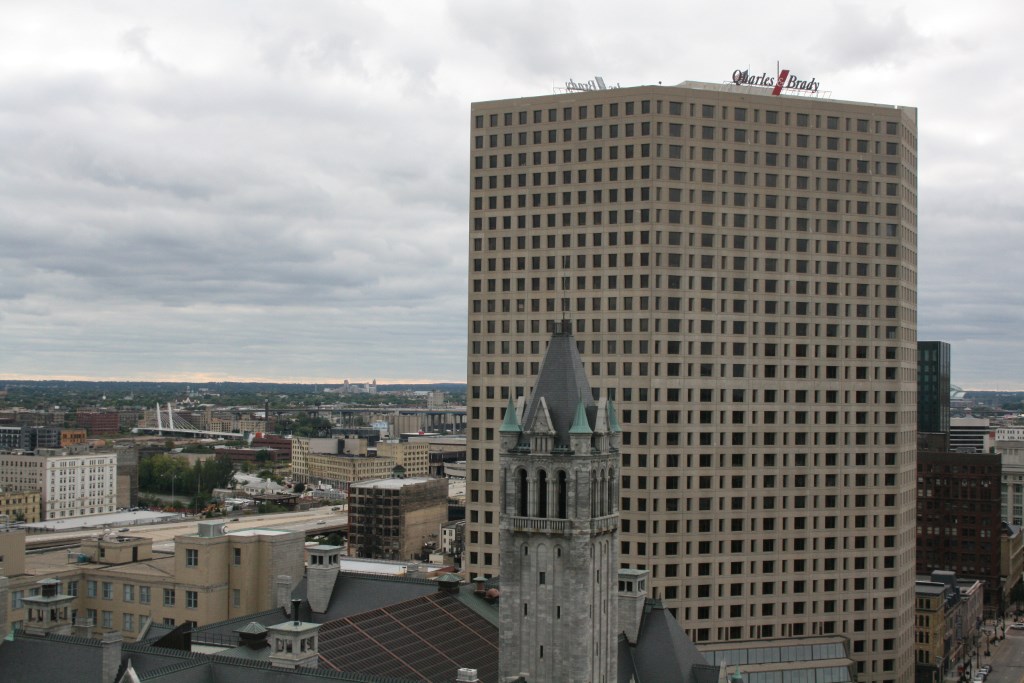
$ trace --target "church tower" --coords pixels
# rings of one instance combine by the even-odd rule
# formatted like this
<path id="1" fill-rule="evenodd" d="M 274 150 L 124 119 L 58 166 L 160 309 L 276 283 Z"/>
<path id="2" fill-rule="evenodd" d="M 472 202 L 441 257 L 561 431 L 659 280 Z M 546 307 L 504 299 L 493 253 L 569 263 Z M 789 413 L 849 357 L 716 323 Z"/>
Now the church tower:
<path id="1" fill-rule="evenodd" d="M 605 683 L 617 680 L 617 614 L 618 442 L 621 431 L 611 402 L 603 399 L 595 403 L 568 320 L 556 325 L 530 400 L 510 401 L 500 431 L 500 544 L 501 548 L 500 673 L 504 682 L 523 676 L 531 683 L 560 682 Z"/>

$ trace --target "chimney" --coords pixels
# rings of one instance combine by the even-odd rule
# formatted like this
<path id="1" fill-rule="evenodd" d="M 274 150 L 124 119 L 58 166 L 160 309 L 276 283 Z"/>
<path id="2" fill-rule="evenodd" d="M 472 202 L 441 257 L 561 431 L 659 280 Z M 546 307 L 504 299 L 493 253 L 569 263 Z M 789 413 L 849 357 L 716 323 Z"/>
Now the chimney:
<path id="1" fill-rule="evenodd" d="M 465 668 L 459 668 L 457 674 L 456 683 L 480 683 L 477 669 Z"/>
<path id="2" fill-rule="evenodd" d="M 101 681 L 104 683 L 114 683 L 121 665 L 122 635 L 118 632 L 107 632 L 102 635 L 101 640 L 102 657 L 101 670 Z"/>
<path id="3" fill-rule="evenodd" d="M 475 585 L 474 592 L 476 595 L 483 596 L 485 592 L 485 587 L 486 577 L 482 576 L 477 576 L 472 579 Z"/>
<path id="4" fill-rule="evenodd" d="M 276 607 L 285 608 L 289 603 L 292 590 L 292 578 L 288 575 L 278 575 L 275 580 L 276 596 Z"/>
<path id="5" fill-rule="evenodd" d="M 640 628 L 646 596 L 646 585 L 650 574 L 647 570 L 625 569 L 620 569 L 618 573 L 618 617 L 619 627 L 631 644 L 636 644 Z"/>
<path id="6" fill-rule="evenodd" d="M 340 546 L 324 545 L 316 545 L 308 548 L 307 585 L 307 600 L 313 613 L 323 613 L 327 611 L 334 588 L 340 569 L 339 559 L 341 550 Z"/>
<path id="7" fill-rule="evenodd" d="M 299 611 L 301 604 L 301 599 L 291 599 L 292 612 L 292 616 L 293 624 L 297 627 L 300 623 Z"/>

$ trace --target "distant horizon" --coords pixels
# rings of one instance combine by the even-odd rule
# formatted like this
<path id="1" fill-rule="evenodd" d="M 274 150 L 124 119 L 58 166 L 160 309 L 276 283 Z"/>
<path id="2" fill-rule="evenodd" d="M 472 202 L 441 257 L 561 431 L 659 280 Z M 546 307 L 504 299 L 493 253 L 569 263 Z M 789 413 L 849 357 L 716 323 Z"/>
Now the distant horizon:
<path id="1" fill-rule="evenodd" d="M 64 376 L 9 376 L 0 378 L 0 384 L 25 381 L 30 382 L 108 382 L 165 383 L 211 384 L 224 383 L 253 384 L 295 384 L 304 385 L 343 386 L 346 380 L 351 384 L 368 384 L 376 381 L 377 385 L 417 385 L 450 384 L 467 385 L 467 380 L 443 379 L 404 379 L 384 378 L 328 380 L 303 378 L 297 379 L 264 378 L 206 377 L 194 378 L 127 378 Z M 1024 388 L 982 387 L 968 387 L 953 381 L 952 384 L 967 392 L 1024 393 Z"/>
<path id="2" fill-rule="evenodd" d="M 230 377 L 212 378 L 208 377 L 194 378 L 128 378 L 65 376 L 9 376 L 0 378 L 0 384 L 16 382 L 107 382 L 166 383 L 212 384 L 221 383 L 257 384 L 295 384 L 306 385 L 343 386 L 347 380 L 351 384 L 369 384 L 376 381 L 377 385 L 396 385 L 405 384 L 420 385 L 443 384 L 467 384 L 466 380 L 436 379 L 401 379 L 387 378 L 324 380 L 303 378 L 299 379 L 259 378 L 236 378 Z"/>

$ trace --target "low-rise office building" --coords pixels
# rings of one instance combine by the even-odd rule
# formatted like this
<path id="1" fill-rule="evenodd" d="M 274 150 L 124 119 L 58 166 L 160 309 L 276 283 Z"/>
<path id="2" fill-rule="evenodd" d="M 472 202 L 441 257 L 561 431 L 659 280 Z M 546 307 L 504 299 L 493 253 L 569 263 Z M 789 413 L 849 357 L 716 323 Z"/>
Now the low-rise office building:
<path id="1" fill-rule="evenodd" d="M 0 532 L 0 550 L 11 596 L 3 632 L 29 624 L 25 599 L 40 594 L 40 580 L 57 579 L 68 596 L 71 624 L 92 627 L 93 633 L 118 632 L 126 639 L 133 640 L 148 622 L 170 626 L 185 624 L 201 625 L 271 609 L 277 606 L 282 591 L 290 592 L 303 577 L 303 532 L 274 529 L 257 529 L 226 533 L 223 521 L 200 521 L 197 533 L 176 536 L 173 552 L 155 551 L 150 538 L 113 533 L 85 541 L 77 554 L 63 550 L 31 556 L 26 563 L 24 531 L 10 530 Z"/>
<path id="2" fill-rule="evenodd" d="M 959 580 L 954 572 L 944 571 L 935 571 L 926 579 L 919 579 L 915 586 L 915 678 L 920 683 L 930 683 L 934 680 L 943 680 L 947 674 L 957 671 L 963 660 L 973 653 L 982 620 L 983 603 L 981 582 L 976 580 Z"/>
<path id="3" fill-rule="evenodd" d="M 1002 519 L 1014 525 L 1024 525 L 1024 428 L 1015 427 L 995 429 L 995 450 L 1002 455 L 1002 468 L 1001 509 Z"/>
<path id="4" fill-rule="evenodd" d="M 390 440 L 377 442 L 377 456 L 393 459 L 396 464 L 403 467 L 407 476 L 415 477 L 428 475 L 430 467 L 430 445 L 426 442 L 421 442 Z"/>
<path id="5" fill-rule="evenodd" d="M 1024 533 L 1021 526 L 1008 523 L 1004 521 L 1002 525 L 1002 532 L 1000 544 L 1000 575 L 1002 586 L 1004 605 L 1008 610 L 1011 603 L 1011 596 L 1015 587 L 1021 584 L 1024 579 Z"/>

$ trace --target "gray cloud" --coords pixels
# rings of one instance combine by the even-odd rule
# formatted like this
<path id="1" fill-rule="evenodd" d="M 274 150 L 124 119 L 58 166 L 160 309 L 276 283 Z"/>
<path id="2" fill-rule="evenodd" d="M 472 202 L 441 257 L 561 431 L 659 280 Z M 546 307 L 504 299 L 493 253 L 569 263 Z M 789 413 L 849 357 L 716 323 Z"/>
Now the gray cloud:
<path id="1" fill-rule="evenodd" d="M 549 92 L 566 79 L 601 75 L 625 85 L 725 80 L 737 65 L 771 71 L 775 64 L 815 76 L 836 98 L 912 104 L 920 109 L 920 336 L 954 342 L 954 380 L 964 386 L 1024 386 L 1024 373 L 1016 370 L 1021 327 L 1021 154 L 1012 112 L 1019 110 L 1021 93 L 1000 80 L 1014 58 L 1022 9 L 911 2 L 882 13 L 855 6 L 801 2 L 742 13 L 713 4 L 530 3 L 498 6 L 460 0 L 440 4 L 307 2 L 300 13 L 278 2 L 64 4 L 0 9 L 0 40 L 5 46 L 0 107 L 0 376 L 259 378 L 321 380 L 396 378 L 461 380 L 464 376 L 469 102 Z"/>

